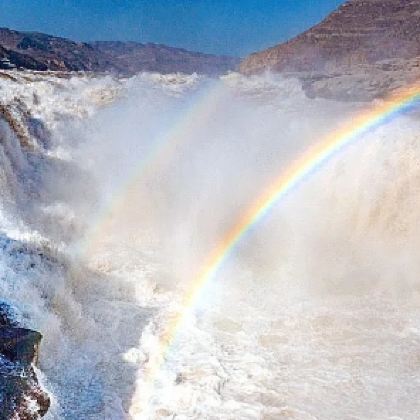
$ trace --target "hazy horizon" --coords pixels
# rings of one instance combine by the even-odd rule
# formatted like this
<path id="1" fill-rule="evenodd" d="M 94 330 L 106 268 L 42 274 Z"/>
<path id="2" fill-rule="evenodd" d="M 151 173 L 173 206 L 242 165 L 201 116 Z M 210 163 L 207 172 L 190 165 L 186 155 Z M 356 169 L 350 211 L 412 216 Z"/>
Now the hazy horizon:
<path id="1" fill-rule="evenodd" d="M 289 39 L 319 22 L 344 1 L 338 0 L 321 0 L 317 1 L 297 0 L 267 0 L 263 2 L 256 0 L 232 0 L 222 1 L 200 0 L 193 4 L 185 0 L 158 0 L 151 2 L 143 2 L 136 0 L 64 0 L 59 4 L 52 0 L 20 0 L 13 2 L 6 0 L 0 0 L 1 11 L 0 26 L 20 31 L 33 32 L 40 32 L 84 42 L 105 40 L 110 41 L 132 41 L 144 43 L 151 42 L 206 53 L 241 57 L 258 50 L 264 49 Z"/>

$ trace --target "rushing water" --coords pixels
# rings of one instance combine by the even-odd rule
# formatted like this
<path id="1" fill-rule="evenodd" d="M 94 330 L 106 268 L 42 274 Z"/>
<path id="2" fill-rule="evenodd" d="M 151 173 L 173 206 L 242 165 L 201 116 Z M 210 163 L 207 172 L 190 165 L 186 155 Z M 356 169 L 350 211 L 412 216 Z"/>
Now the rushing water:
<path id="1" fill-rule="evenodd" d="M 165 362 L 151 379 L 146 370 L 168 321 L 180 310 L 180 301 L 208 256 L 228 230 L 263 190 L 301 153 L 367 104 L 345 103 L 306 98 L 297 81 L 270 76 L 247 78 L 234 74 L 215 80 L 194 76 L 143 74 L 128 80 L 86 76 L 61 77 L 17 72 L 12 78 L 0 77 L 0 101 L 6 110 L 0 124 L 0 297 L 13 305 L 20 322 L 43 333 L 39 377 L 54 399 L 49 419 L 282 419 L 417 419 L 420 415 L 420 294 L 420 124 L 417 113 L 403 115 L 366 134 L 276 205 L 272 212 L 243 239 L 206 290 L 166 354 Z"/>

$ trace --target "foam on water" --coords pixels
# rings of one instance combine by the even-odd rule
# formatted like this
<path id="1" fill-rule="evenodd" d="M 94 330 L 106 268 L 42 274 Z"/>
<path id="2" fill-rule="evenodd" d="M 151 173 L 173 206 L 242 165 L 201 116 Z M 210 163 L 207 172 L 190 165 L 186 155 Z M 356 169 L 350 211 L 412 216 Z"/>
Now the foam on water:
<path id="1" fill-rule="evenodd" d="M 187 284 L 222 235 L 283 166 L 364 105 L 306 98 L 297 81 L 273 76 L 246 78 L 232 73 L 215 82 L 196 76 L 143 74 L 127 80 L 91 76 L 64 78 L 17 72 L 16 80 L 0 79 L 1 102 L 10 110 L 21 137 L 1 120 L 0 126 L 0 294 L 13 305 L 21 323 L 44 333 L 39 375 L 55 401 L 47 418 L 143 419 L 283 419 L 419 418 L 419 413 L 419 264 L 420 146 L 418 114 L 406 115 L 365 135 L 357 144 L 331 162 L 273 210 L 269 217 L 252 233 L 223 268 L 179 336 L 152 384 L 144 374 L 168 319 L 176 315 Z M 213 82 L 224 96 L 203 123 L 193 126 L 167 159 L 141 172 L 137 163 L 185 111 L 192 108 Z M 107 214 L 99 241 L 85 255 L 86 237 L 116 193 L 122 196 L 120 206 Z M 134 172 L 137 178 L 123 194 L 122 189 Z M 152 387 L 150 400 L 144 389 Z"/>

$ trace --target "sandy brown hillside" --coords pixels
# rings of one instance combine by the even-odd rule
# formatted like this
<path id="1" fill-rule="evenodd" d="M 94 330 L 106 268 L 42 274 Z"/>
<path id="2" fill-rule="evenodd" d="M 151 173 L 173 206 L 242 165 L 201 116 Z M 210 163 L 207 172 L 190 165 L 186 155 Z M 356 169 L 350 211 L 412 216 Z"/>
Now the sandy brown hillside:
<path id="1" fill-rule="evenodd" d="M 329 71 L 346 66 L 375 63 L 382 60 L 391 59 L 409 59 L 420 55 L 420 0 L 349 0 L 319 24 L 291 40 L 287 42 L 257 53 L 252 54 L 242 62 L 240 68 L 243 73 L 250 74 L 258 73 L 267 69 L 275 71 Z"/>

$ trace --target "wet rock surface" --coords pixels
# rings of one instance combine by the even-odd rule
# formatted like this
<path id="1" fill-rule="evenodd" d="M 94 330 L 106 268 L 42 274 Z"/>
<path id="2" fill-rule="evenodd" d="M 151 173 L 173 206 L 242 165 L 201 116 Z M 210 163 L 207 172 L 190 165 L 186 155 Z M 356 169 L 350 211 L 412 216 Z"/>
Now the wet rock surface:
<path id="1" fill-rule="evenodd" d="M 0 303 L 0 420 L 14 419 L 35 420 L 45 415 L 49 408 L 50 404 L 49 396 L 41 387 L 37 379 L 34 366 L 37 362 L 39 347 L 42 337 L 39 332 L 24 328 L 20 328 L 14 317 L 12 308 L 4 303 Z"/>

